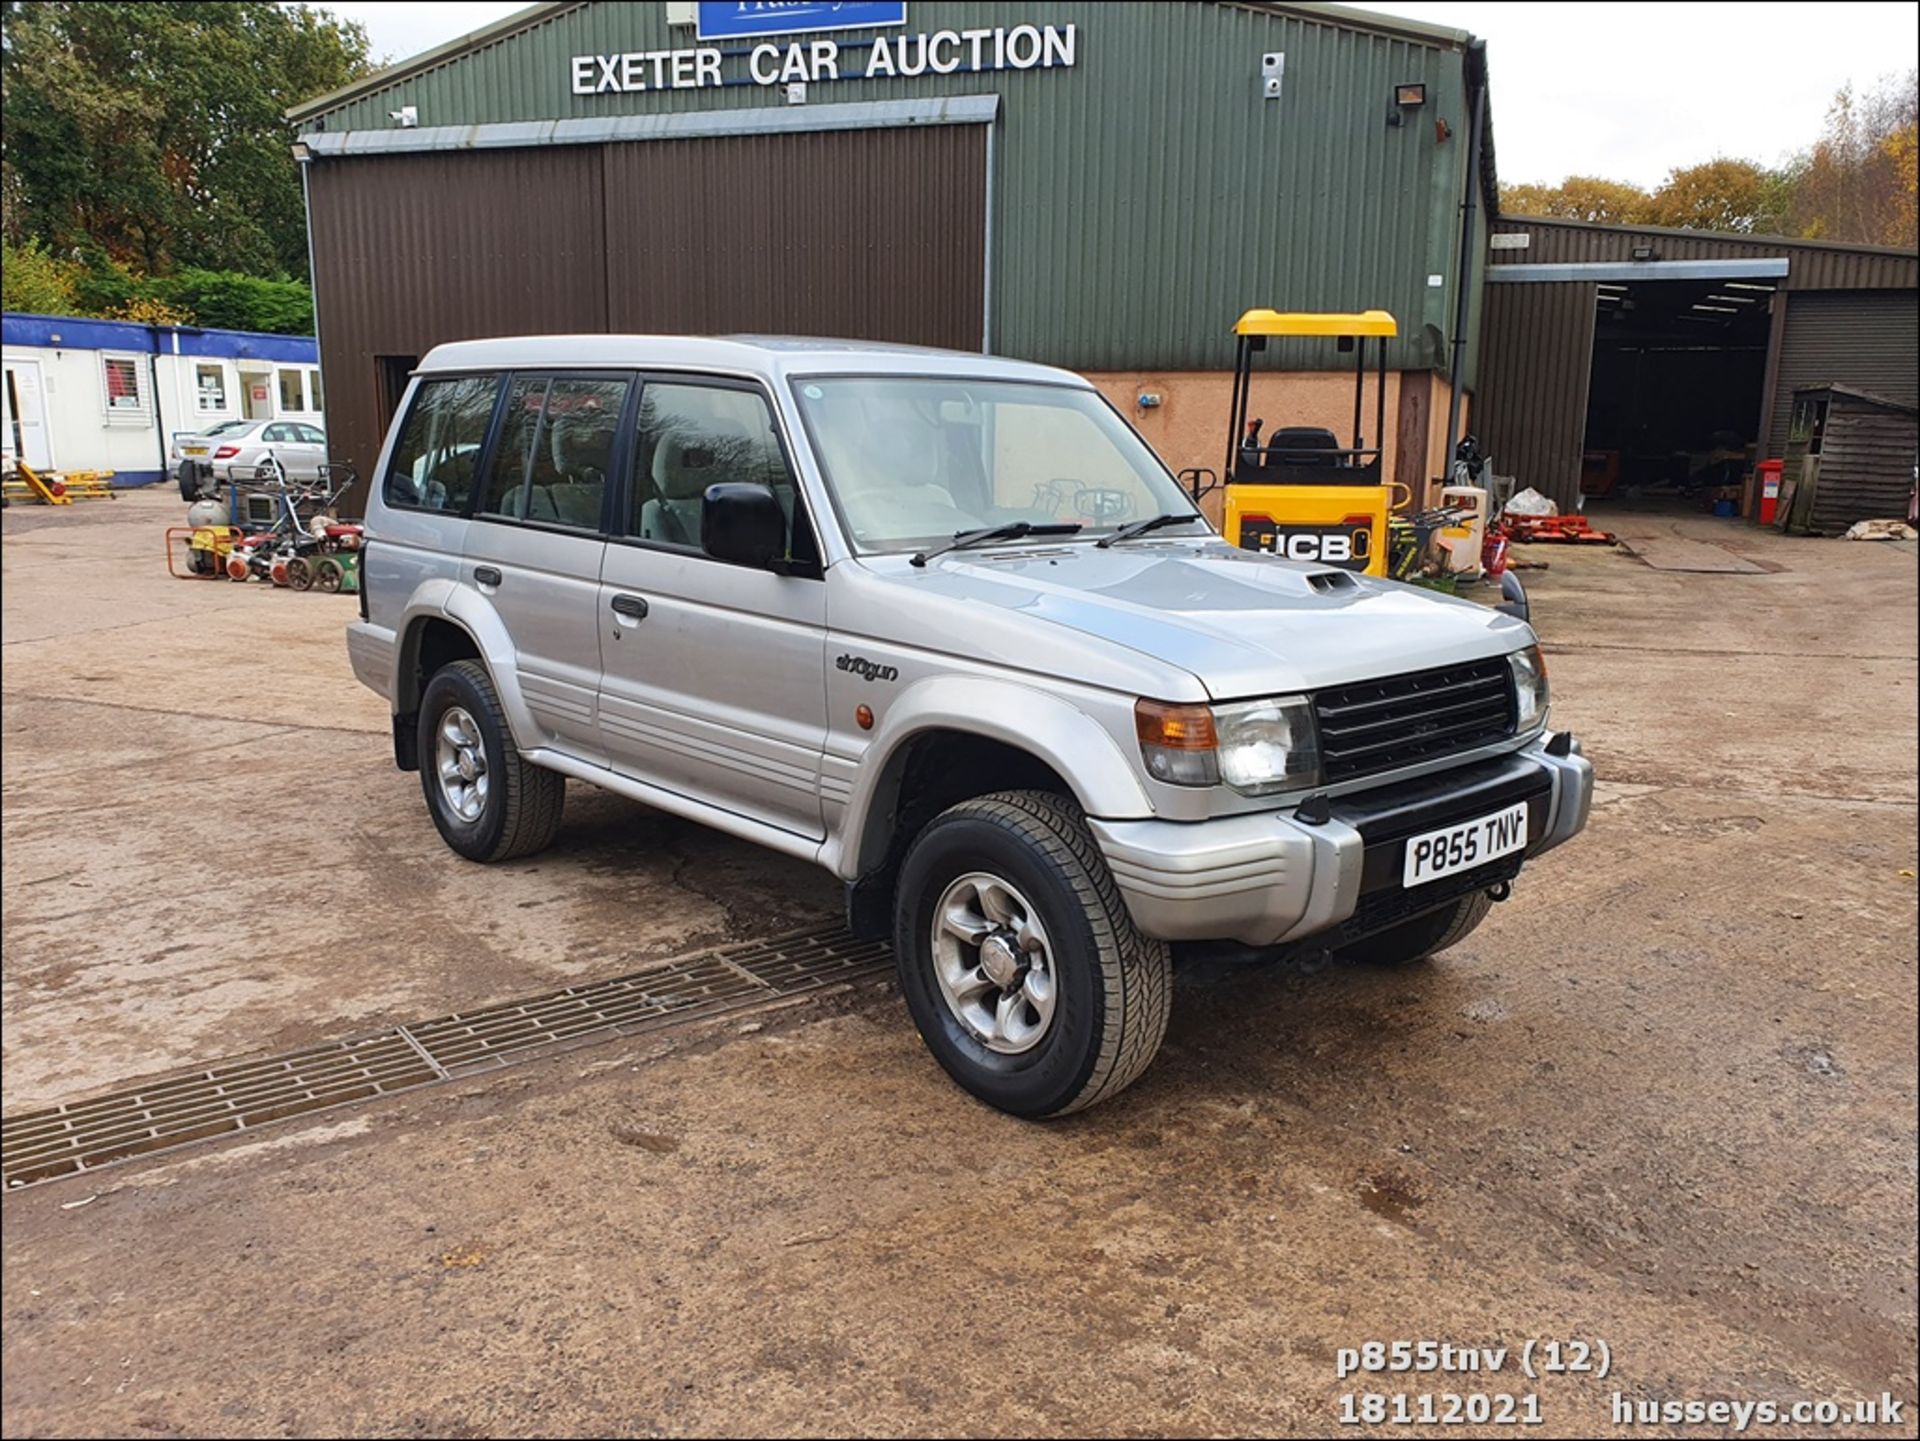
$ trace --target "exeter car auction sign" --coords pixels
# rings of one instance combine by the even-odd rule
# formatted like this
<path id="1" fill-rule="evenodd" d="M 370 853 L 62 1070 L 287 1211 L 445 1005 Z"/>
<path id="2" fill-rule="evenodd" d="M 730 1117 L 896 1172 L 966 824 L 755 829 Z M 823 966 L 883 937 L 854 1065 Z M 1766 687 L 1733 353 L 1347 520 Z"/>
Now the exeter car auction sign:
<path id="1" fill-rule="evenodd" d="M 746 80 L 761 86 L 854 79 L 911 78 L 930 74 L 1074 66 L 1078 26 L 1024 25 L 875 36 L 872 40 L 842 42 L 827 39 L 757 44 L 746 52 Z M 700 4 L 697 34 L 703 40 L 855 28 L 883 28 L 905 24 L 905 4 L 868 4 L 812 0 L 784 4 L 768 3 Z M 722 51 L 713 45 L 689 48 L 573 56 L 571 62 L 571 93 L 580 96 L 722 86 Z M 843 62 L 842 43 L 848 52 L 867 51 L 864 60 L 854 53 Z"/>

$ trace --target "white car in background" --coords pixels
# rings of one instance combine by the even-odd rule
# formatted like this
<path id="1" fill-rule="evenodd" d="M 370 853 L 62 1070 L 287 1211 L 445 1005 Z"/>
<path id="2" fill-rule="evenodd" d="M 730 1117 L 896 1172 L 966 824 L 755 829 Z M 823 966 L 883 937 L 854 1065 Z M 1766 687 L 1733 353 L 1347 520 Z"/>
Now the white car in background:
<path id="1" fill-rule="evenodd" d="M 177 437 L 169 451 L 169 464 L 180 483 L 184 498 L 193 499 L 210 490 L 210 483 L 251 480 L 270 452 L 282 464 L 290 481 L 316 481 L 326 460 L 326 439 L 324 431 L 308 422 L 284 420 L 239 420 L 223 422 L 197 434 Z"/>

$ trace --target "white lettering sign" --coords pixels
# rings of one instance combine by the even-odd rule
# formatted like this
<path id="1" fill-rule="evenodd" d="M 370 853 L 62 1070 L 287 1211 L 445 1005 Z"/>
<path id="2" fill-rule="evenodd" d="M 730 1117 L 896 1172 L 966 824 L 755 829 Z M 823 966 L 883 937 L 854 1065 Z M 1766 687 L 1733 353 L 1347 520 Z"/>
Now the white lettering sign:
<path id="1" fill-rule="evenodd" d="M 864 69 L 844 77 L 874 79 L 1015 69 L 1071 67 L 1077 62 L 1077 25 L 1026 25 L 875 37 Z M 573 56 L 570 61 L 571 91 L 576 97 L 723 86 L 720 49 L 704 46 L 698 48 Z M 842 79 L 839 42 L 824 39 L 786 44 L 760 43 L 746 53 L 746 79 L 761 87 Z"/>

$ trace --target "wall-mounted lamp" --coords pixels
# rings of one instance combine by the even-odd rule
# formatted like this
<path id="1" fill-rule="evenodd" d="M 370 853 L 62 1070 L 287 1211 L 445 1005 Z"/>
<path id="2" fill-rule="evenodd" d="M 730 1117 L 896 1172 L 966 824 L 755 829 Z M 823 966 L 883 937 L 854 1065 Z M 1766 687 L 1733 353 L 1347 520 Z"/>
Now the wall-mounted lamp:
<path id="1" fill-rule="evenodd" d="M 1637 262 L 1650 262 L 1658 259 L 1657 253 L 1651 245 L 1637 245 L 1630 248 L 1630 260 Z"/>
<path id="2" fill-rule="evenodd" d="M 1425 104 L 1425 85 L 1421 83 L 1396 84 L 1392 109 L 1388 113 L 1387 122 L 1390 127 L 1399 127 L 1404 123 L 1406 110 L 1417 108 Z"/>
<path id="3" fill-rule="evenodd" d="M 310 147 L 305 142 L 297 141 L 292 144 L 291 149 L 292 158 L 299 163 L 305 163 L 311 159 Z"/>

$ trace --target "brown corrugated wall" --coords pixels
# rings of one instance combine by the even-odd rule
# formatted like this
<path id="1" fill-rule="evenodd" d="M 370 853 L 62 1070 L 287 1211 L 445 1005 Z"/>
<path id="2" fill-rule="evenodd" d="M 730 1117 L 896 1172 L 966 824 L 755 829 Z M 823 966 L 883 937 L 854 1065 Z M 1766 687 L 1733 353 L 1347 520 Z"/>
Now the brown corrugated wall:
<path id="1" fill-rule="evenodd" d="M 986 126 L 970 125 L 369 157 L 312 165 L 309 180 L 319 328 L 331 457 L 370 472 L 384 436 L 380 356 L 420 357 L 444 341 L 495 335 L 618 331 L 807 333 L 979 349 L 983 340 Z M 358 488 L 343 501 L 350 514 L 363 504 Z"/>
<path id="2" fill-rule="evenodd" d="M 1908 405 L 1920 403 L 1920 377 L 1914 361 L 1920 349 L 1920 309 L 1913 292 L 1850 291 L 1794 295 L 1789 299 L 1779 358 L 1775 406 L 1770 414 L 1765 455 L 1784 457 L 1794 389 L 1842 384 Z"/>
<path id="3" fill-rule="evenodd" d="M 609 327 L 617 331 L 687 333 L 759 332 L 900 341 L 978 351 L 983 341 L 986 126 L 972 125 L 665 141 L 604 147 Z"/>
<path id="4" fill-rule="evenodd" d="M 1562 511 L 1571 511 L 1577 502 L 1594 334 L 1597 288 L 1588 282 L 1489 285 L 1487 290 L 1479 390 L 1475 399 L 1474 427 L 1496 474 L 1517 476 L 1517 488 L 1532 487 L 1555 501 Z"/>

